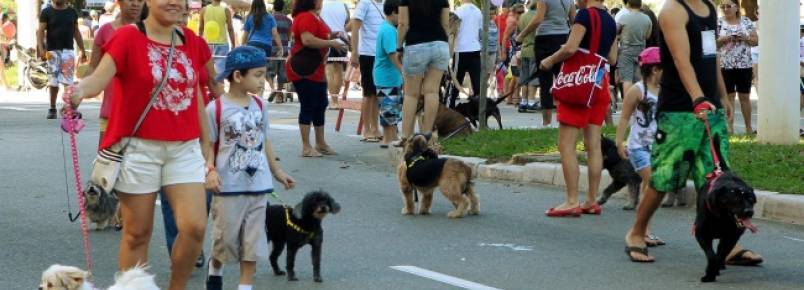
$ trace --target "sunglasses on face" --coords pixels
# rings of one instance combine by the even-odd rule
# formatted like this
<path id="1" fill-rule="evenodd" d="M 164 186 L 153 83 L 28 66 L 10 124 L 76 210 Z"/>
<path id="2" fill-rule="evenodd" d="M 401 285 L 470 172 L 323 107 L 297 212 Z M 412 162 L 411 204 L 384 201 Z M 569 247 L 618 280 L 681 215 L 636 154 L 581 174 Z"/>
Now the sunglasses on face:
<path id="1" fill-rule="evenodd" d="M 722 9 L 729 9 L 731 8 L 735 6 L 731 4 L 721 4 L 720 7 Z"/>

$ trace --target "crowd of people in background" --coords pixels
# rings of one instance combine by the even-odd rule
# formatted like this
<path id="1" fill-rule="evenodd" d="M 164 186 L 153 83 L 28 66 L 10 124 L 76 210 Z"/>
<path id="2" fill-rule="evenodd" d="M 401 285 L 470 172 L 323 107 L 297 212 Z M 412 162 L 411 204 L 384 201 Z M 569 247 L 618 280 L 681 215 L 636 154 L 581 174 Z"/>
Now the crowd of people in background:
<path id="1" fill-rule="evenodd" d="M 445 75 L 456 82 L 445 98 L 448 107 L 480 94 L 481 83 L 489 83 L 491 96 L 504 97 L 522 113 L 542 113 L 541 128 L 558 128 L 558 143 L 566 188 L 566 201 L 544 212 L 550 218 L 602 213 L 596 198 L 602 172 L 601 131 L 603 124 L 617 125 L 618 154 L 630 160 L 643 179 L 644 201 L 639 205 L 637 221 L 626 237 L 626 253 L 633 262 L 651 262 L 646 246 L 657 241 L 648 231 L 649 220 L 665 193 L 683 186 L 675 169 L 683 162 L 693 162 L 692 177 L 699 186 L 712 158 L 703 154 L 690 161 L 679 155 L 678 147 L 704 143 L 700 119 L 710 120 L 713 134 L 724 136 L 734 132 L 732 108 L 739 104 L 747 134 L 753 134 L 750 97 L 759 56 L 756 18 L 759 14 L 743 15 L 739 0 L 722 0 L 718 8 L 706 0 L 669 0 L 660 18 L 640 0 L 624 0 L 617 8 L 604 6 L 603 0 L 506 0 L 501 7 L 490 7 L 492 21 L 484 27 L 482 11 L 472 0 L 464 0 L 453 8 L 448 0 L 335 0 L 253 1 L 249 10 L 232 9 L 223 1 L 116 0 L 97 12 L 78 13 L 64 0 L 55 0 L 41 11 L 36 45 L 40 57 L 48 61 L 50 102 L 47 119 L 57 118 L 56 100 L 61 88 L 73 86 L 76 62 L 89 62 L 80 85 L 75 89 L 73 106 L 102 92 L 100 149 L 120 148 L 122 142 L 132 142 L 145 162 L 156 157 L 145 154 L 167 151 L 183 158 L 160 161 L 161 177 L 125 170 L 118 186 L 124 219 L 120 256 L 121 268 L 146 260 L 155 193 L 160 191 L 173 264 L 171 286 L 186 283 L 193 264 L 203 266 L 206 260 L 200 246 L 204 230 L 204 208 L 210 207 L 209 177 L 221 163 L 209 145 L 221 137 L 218 108 L 227 117 L 238 112 L 257 118 L 248 122 L 264 125 L 256 131 L 267 130 L 262 98 L 280 104 L 296 96 L 299 102 L 300 153 L 304 158 L 338 154 L 325 139 L 326 109 L 340 109 L 340 97 L 351 89 L 349 83 L 359 83 L 362 92 L 361 117 L 365 127 L 361 141 L 380 144 L 381 149 L 399 145 L 416 133 L 431 135 L 441 99 L 439 95 Z M 594 48 L 609 63 L 601 79 L 605 89 L 595 91 L 587 108 L 557 102 L 550 90 L 563 62 L 577 52 Z M 166 58 L 177 51 L 171 67 L 184 77 L 169 76 L 165 93 L 133 139 L 128 135 L 151 96 L 151 86 L 160 82 Z M 271 175 L 288 188 L 295 182 L 274 163 L 272 153 L 254 162 L 269 167 L 267 181 L 245 191 L 267 194 Z M 575 143 L 581 135 L 587 156 L 589 189 L 584 201 L 579 200 L 580 173 Z M 0 72 L 7 59 L 10 39 L 14 39 L 14 23 L 3 13 L 0 37 Z M 238 258 L 215 252 L 209 276 L 221 276 L 221 263 Z M 253 264 L 242 264 L 241 284 L 252 284 Z M 761 262 L 760 256 L 738 247 L 731 256 Z M 722 156 L 728 163 L 728 138 L 722 138 Z M 180 132 L 160 130 L 171 124 L 184 129 Z M 86 54 L 84 39 L 91 39 L 91 56 Z M 218 192 L 234 189 L 215 183 Z M 451 18 L 457 18 L 461 24 L 451 29 Z M 174 202 L 190 205 L 181 208 L 169 207 Z M 488 42 L 483 44 L 483 29 L 487 28 Z M 267 80 L 268 87 L 262 86 L 254 78 Z M 615 124 L 612 115 L 620 114 L 620 124 Z M 179 1 L 181 15 L 172 12 Z M 136 97 L 120 98 L 123 91 Z M 153 77 L 132 71 L 153 72 Z M 8 85 L 0 73 L 0 86 Z M 661 143 L 656 131 L 664 132 Z"/>

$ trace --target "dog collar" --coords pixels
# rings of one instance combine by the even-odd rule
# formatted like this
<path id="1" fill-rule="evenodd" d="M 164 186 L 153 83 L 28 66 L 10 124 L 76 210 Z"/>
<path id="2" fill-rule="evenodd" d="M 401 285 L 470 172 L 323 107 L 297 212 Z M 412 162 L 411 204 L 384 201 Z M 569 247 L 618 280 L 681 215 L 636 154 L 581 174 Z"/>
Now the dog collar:
<path id="1" fill-rule="evenodd" d="M 285 211 L 286 221 L 286 225 L 293 229 L 294 230 L 302 234 L 308 235 L 311 239 L 314 235 L 314 233 L 303 229 L 299 226 L 292 222 L 290 215 L 290 208 L 286 206 Z"/>
<path id="2" fill-rule="evenodd" d="M 408 163 L 407 167 L 409 168 L 413 167 L 418 161 L 426 160 L 425 159 L 423 156 L 419 155 L 417 157 L 413 159 L 409 162 Z"/>

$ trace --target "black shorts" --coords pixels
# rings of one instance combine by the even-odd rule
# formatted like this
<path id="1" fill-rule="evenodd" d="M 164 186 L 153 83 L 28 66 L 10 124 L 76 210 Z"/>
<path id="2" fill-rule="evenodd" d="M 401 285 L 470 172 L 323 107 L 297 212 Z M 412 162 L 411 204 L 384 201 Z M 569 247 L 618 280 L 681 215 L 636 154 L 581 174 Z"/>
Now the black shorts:
<path id="1" fill-rule="evenodd" d="M 540 64 L 542 60 L 548 57 L 560 49 L 563 44 L 567 42 L 568 34 L 562 34 L 560 35 L 553 35 L 535 36 L 534 55 L 535 53 L 534 61 L 536 64 Z M 557 75 L 560 71 L 561 64 L 559 63 L 553 65 L 552 69 L 548 71 L 539 71 L 539 80 L 541 88 L 549 88 L 547 89 L 540 89 L 540 103 L 544 109 L 555 109 L 553 98 L 550 92 L 550 88 L 552 87 L 554 75 Z"/>
<path id="2" fill-rule="evenodd" d="M 361 83 L 363 95 L 364 97 L 371 96 L 376 96 L 376 88 L 374 83 L 373 74 L 374 61 L 375 57 L 366 55 L 359 55 L 359 62 L 361 77 Z"/>
<path id="3" fill-rule="evenodd" d="M 736 92 L 743 94 L 747 94 L 751 92 L 752 79 L 753 75 L 752 68 L 745 69 L 723 69 L 721 70 L 727 93 L 730 94 Z"/>

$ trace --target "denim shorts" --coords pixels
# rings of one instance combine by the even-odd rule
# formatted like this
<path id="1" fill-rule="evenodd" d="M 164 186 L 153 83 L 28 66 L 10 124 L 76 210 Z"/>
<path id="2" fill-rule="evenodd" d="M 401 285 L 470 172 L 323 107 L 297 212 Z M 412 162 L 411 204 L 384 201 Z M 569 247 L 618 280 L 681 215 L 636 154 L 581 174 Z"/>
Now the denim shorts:
<path id="1" fill-rule="evenodd" d="M 444 71 L 448 69 L 450 57 L 448 43 L 444 41 L 431 41 L 433 42 L 428 42 L 405 46 L 403 61 L 403 70 L 406 75 L 423 75 L 428 68 Z"/>
<path id="2" fill-rule="evenodd" d="M 646 148 L 638 148 L 634 149 L 628 149 L 629 160 L 637 172 L 643 169 L 651 166 L 651 153 L 650 149 Z"/>

